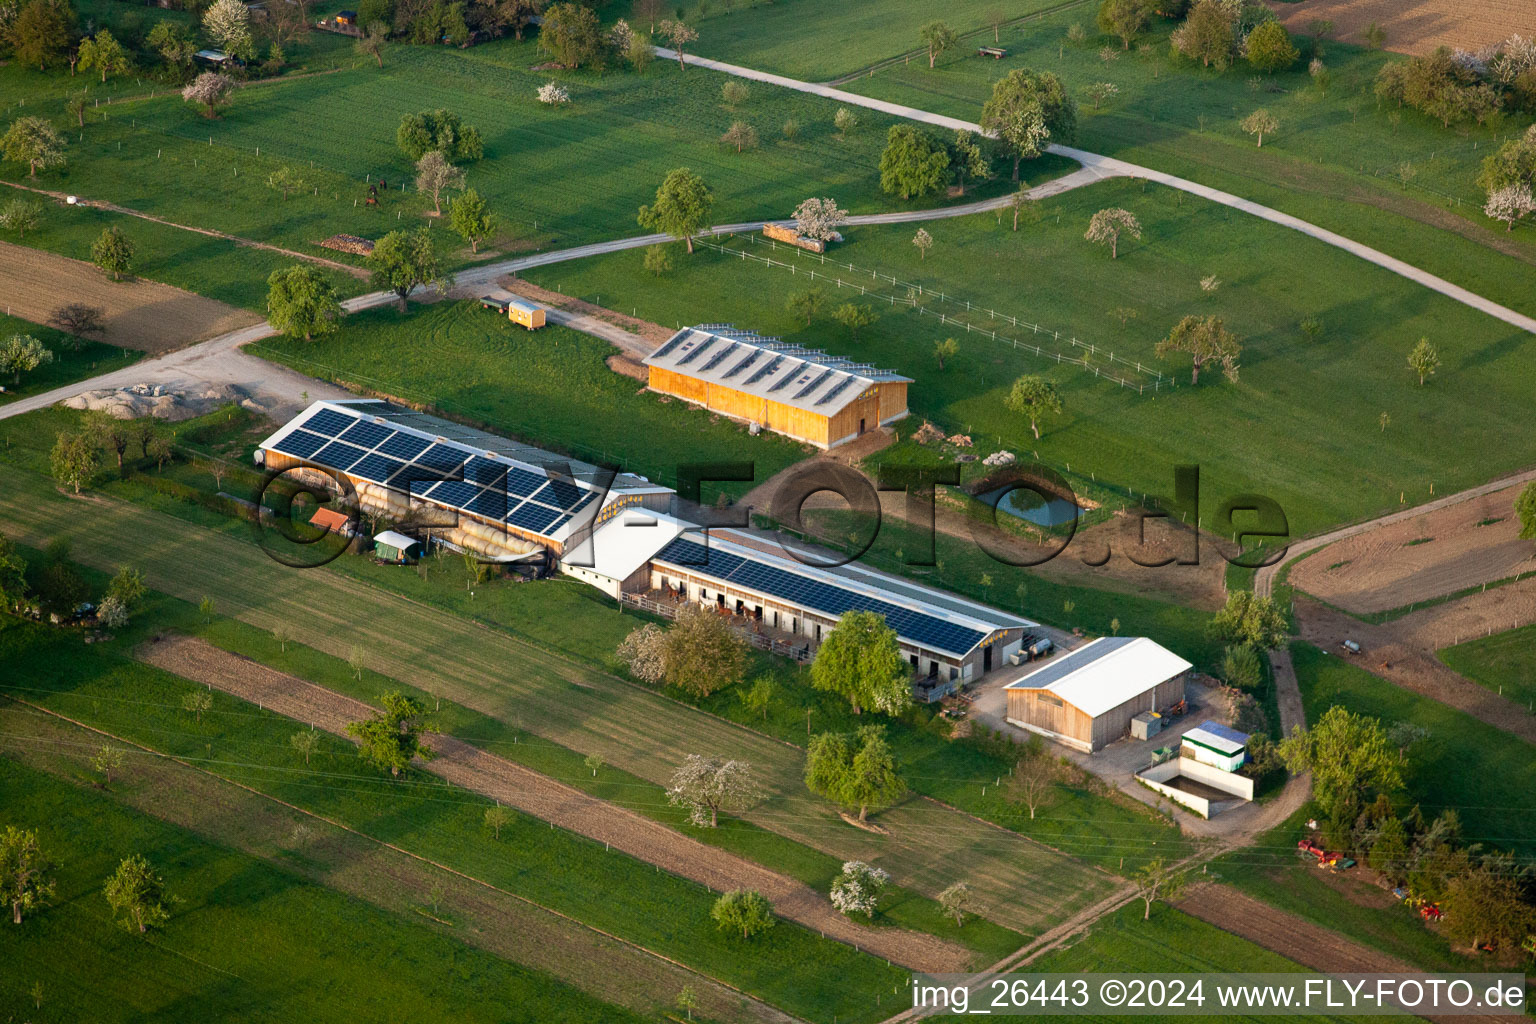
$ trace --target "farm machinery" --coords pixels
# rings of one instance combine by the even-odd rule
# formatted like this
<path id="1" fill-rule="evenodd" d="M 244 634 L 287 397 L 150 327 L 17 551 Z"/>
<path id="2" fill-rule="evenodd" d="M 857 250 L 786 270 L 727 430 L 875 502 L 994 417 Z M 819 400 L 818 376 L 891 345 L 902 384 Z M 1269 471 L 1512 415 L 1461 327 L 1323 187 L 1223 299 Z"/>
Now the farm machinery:
<path id="1" fill-rule="evenodd" d="M 1356 861 L 1342 853 L 1328 850 L 1310 838 L 1305 838 L 1297 842 L 1298 852 L 1304 856 L 1312 856 L 1316 861 L 1318 867 L 1332 871 L 1341 871 L 1350 869 L 1356 866 Z"/>

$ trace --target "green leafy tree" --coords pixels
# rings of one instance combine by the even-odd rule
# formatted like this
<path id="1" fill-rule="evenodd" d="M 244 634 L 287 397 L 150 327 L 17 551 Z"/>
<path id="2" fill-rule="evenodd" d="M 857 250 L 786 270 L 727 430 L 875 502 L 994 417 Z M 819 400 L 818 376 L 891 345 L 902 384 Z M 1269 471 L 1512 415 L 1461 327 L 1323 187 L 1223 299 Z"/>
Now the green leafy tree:
<path id="1" fill-rule="evenodd" d="M 938 369 L 942 372 L 945 368 L 947 361 L 953 358 L 958 353 L 959 347 L 958 341 L 952 337 L 935 342 L 934 354 L 938 364 Z"/>
<path id="2" fill-rule="evenodd" d="M 1169 866 L 1163 858 L 1159 857 L 1152 860 L 1132 874 L 1131 880 L 1137 896 L 1144 901 L 1144 920 L 1149 919 L 1151 906 L 1158 899 L 1169 901 L 1176 900 L 1186 884 L 1184 875 Z"/>
<path id="3" fill-rule="evenodd" d="M 216 605 L 214 598 L 208 595 L 204 595 L 200 600 L 198 605 L 199 611 L 203 618 L 205 624 L 211 623 L 211 619 L 215 613 Z"/>
<path id="4" fill-rule="evenodd" d="M 682 610 L 672 627 L 666 632 L 660 651 L 664 681 L 700 698 L 741 680 L 747 665 L 747 643 L 722 616 L 693 605 Z"/>
<path id="5" fill-rule="evenodd" d="M 0 373 L 11 375 L 13 384 L 19 384 L 23 373 L 31 372 L 54 361 L 54 353 L 35 337 L 17 334 L 9 337 L 4 343 L 0 343 Z"/>
<path id="6" fill-rule="evenodd" d="M 474 189 L 466 189 L 450 206 L 450 227 L 470 244 L 473 252 L 478 253 L 478 245 L 494 236 L 497 224 L 495 216 L 488 211 L 485 202 Z"/>
<path id="7" fill-rule="evenodd" d="M 968 177 L 973 182 L 984 180 L 990 175 L 990 166 L 976 136 L 971 132 L 964 130 L 957 130 L 950 147 L 951 158 L 950 165 L 961 194 L 964 195 Z"/>
<path id="8" fill-rule="evenodd" d="M 678 168 L 669 172 L 658 189 L 653 204 L 640 207 L 637 220 L 640 226 L 665 233 L 686 242 L 688 253 L 693 254 L 692 238 L 706 226 L 715 198 L 702 178 L 687 168 Z"/>
<path id="9" fill-rule="evenodd" d="M 1194 6 L 1184 23 L 1174 32 L 1171 38 L 1174 48 L 1188 58 L 1198 60 L 1206 67 L 1214 66 L 1223 70 L 1229 66 L 1234 46 L 1236 28 L 1234 15 L 1229 7 L 1217 0 L 1200 0 Z"/>
<path id="10" fill-rule="evenodd" d="M 1528 900 L 1526 872 L 1507 855 L 1485 855 L 1475 867 L 1449 880 L 1444 899 L 1444 926 L 1449 935 L 1477 952 L 1486 946 L 1496 949 L 1509 949 L 1536 932 L 1536 908 Z"/>
<path id="11" fill-rule="evenodd" d="M 1409 839 L 1404 825 L 1395 815 L 1380 822 L 1369 847 L 1367 862 L 1372 869 L 1394 884 L 1400 884 L 1405 880 L 1411 854 Z"/>
<path id="12" fill-rule="evenodd" d="M 818 286 L 793 293 L 786 300 L 786 308 L 798 318 L 803 319 L 808 328 L 814 319 L 823 311 L 827 301 L 825 291 Z"/>
<path id="13" fill-rule="evenodd" d="M 0 611 L 8 610 L 24 597 L 27 585 L 27 564 L 12 542 L 0 532 Z"/>
<path id="14" fill-rule="evenodd" d="M 380 698 L 384 709 L 373 717 L 348 724 L 347 733 L 359 741 L 361 757 L 379 767 L 388 769 L 393 777 L 409 766 L 414 757 L 419 756 L 424 760 L 430 760 L 436 755 L 420 742 L 426 710 L 425 706 L 414 698 L 393 690 Z"/>
<path id="15" fill-rule="evenodd" d="M 281 193 L 285 201 L 293 193 L 301 191 L 307 187 L 307 183 L 301 172 L 294 168 L 286 166 L 282 166 L 270 174 L 267 180 L 268 187 Z"/>
<path id="16" fill-rule="evenodd" d="M 131 610 L 137 607 L 147 593 L 147 588 L 142 571 L 127 565 L 121 565 L 108 585 L 105 596 L 117 599 L 126 609 Z"/>
<path id="17" fill-rule="evenodd" d="M 777 687 L 772 678 L 768 676 L 761 676 L 755 680 L 750 688 L 740 691 L 739 698 L 744 708 L 751 714 L 758 715 L 765 721 L 777 695 Z"/>
<path id="18" fill-rule="evenodd" d="M 1256 692 L 1262 681 L 1262 668 L 1258 653 L 1253 647 L 1247 644 L 1233 644 L 1225 648 L 1222 661 L 1222 678 L 1231 686 L 1249 692 Z"/>
<path id="19" fill-rule="evenodd" d="M 1206 628 L 1207 634 L 1213 639 L 1234 645 L 1246 645 L 1255 652 L 1272 650 L 1284 645 L 1289 635 L 1289 626 L 1283 611 L 1270 597 L 1259 596 L 1248 590 L 1233 590 L 1228 595 L 1225 605 L 1209 621 Z"/>
<path id="20" fill-rule="evenodd" d="M 182 708 L 194 716 L 194 722 L 200 724 L 202 714 L 211 710 L 213 705 L 213 696 L 207 689 L 195 689 L 183 695 Z"/>
<path id="21" fill-rule="evenodd" d="M 8 825 L 0 836 L 0 901 L 10 906 L 14 925 L 21 925 L 24 915 L 38 911 L 50 902 L 55 892 L 55 884 L 48 876 L 48 865 L 43 857 L 36 832 Z"/>
<path id="22" fill-rule="evenodd" d="M 163 880 L 141 855 L 132 855 L 122 861 L 113 875 L 104 886 L 104 894 L 113 911 L 127 930 L 142 933 L 164 924 L 170 918 L 166 904 L 179 901 L 166 892 Z"/>
<path id="23" fill-rule="evenodd" d="M 983 130 L 993 135 L 1001 148 L 1013 161 L 1012 181 L 1019 182 L 1021 160 L 1039 157 L 1049 142 L 1071 143 L 1076 135 L 1076 107 L 1061 80 L 1050 72 L 1033 72 L 1022 68 L 1013 70 L 995 84 L 991 95 L 983 107 L 980 124 Z"/>
<path id="24" fill-rule="evenodd" d="M 16 196 L 0 207 L 0 228 L 16 232 L 19 238 L 24 238 L 27 232 L 35 229 L 41 224 L 43 213 L 42 203 Z"/>
<path id="25" fill-rule="evenodd" d="M 741 120 L 735 120 L 721 137 L 722 143 L 735 149 L 738 154 L 750 149 L 755 149 L 759 143 L 759 137 L 755 128 L 750 124 Z"/>
<path id="26" fill-rule="evenodd" d="M 76 494 L 93 478 L 100 468 L 100 457 L 98 448 L 91 438 L 80 432 L 59 433 L 50 455 L 50 467 L 55 480 L 62 485 L 71 487 Z"/>
<path id="27" fill-rule="evenodd" d="M 123 749 L 108 745 L 103 745 L 97 752 L 92 761 L 93 769 L 103 776 L 104 786 L 110 786 L 113 775 L 121 771 L 125 764 L 125 755 Z"/>
<path id="28" fill-rule="evenodd" d="M 878 612 L 854 609 L 844 614 L 819 647 L 810 669 L 811 683 L 817 689 L 835 693 L 848 700 L 855 714 L 868 707 L 894 716 L 911 704 L 911 668 L 900 652 L 896 633 Z"/>
<path id="29" fill-rule="evenodd" d="M 651 245 L 646 248 L 643 255 L 643 266 L 645 270 L 658 277 L 674 269 L 672 258 L 666 246 L 660 245 Z"/>
<path id="30" fill-rule="evenodd" d="M 1263 73 L 1270 74 L 1290 68 L 1300 58 L 1300 53 L 1291 41 L 1290 34 L 1279 20 L 1266 20 L 1250 32 L 1245 43 L 1245 56 L 1253 68 Z"/>
<path id="31" fill-rule="evenodd" d="M 1119 37 L 1124 51 L 1128 51 L 1132 42 L 1147 28 L 1153 7 L 1145 0 L 1103 0 L 1097 12 L 1096 23 L 1101 31 Z"/>
<path id="32" fill-rule="evenodd" d="M 906 785 L 899 776 L 894 757 L 880 726 L 864 726 L 852 734 L 824 733 L 813 738 L 808 748 L 805 780 L 810 791 L 845 807 L 857 807 L 860 821 L 865 821 L 870 808 L 889 806 L 906 793 Z"/>
<path id="33" fill-rule="evenodd" d="M 1418 376 L 1420 386 L 1424 385 L 1429 377 L 1435 374 L 1440 365 L 1440 360 L 1436 349 L 1427 338 L 1421 338 L 1415 347 L 1409 354 L 1407 360 L 1409 366 Z"/>
<path id="34" fill-rule="evenodd" d="M 363 55 L 373 57 L 379 68 L 383 67 L 382 54 L 387 47 L 388 35 L 388 27 L 384 22 L 376 20 L 368 23 L 356 41 L 355 45 L 358 52 Z"/>
<path id="35" fill-rule="evenodd" d="M 889 128 L 886 146 L 880 161 L 881 187 L 886 193 L 899 196 L 904 200 L 936 192 L 943 186 L 948 170 L 950 157 L 947 150 L 926 133 L 909 124 L 897 124 Z"/>
<path id="36" fill-rule="evenodd" d="M 332 333 L 338 329 L 341 309 L 334 286 L 315 269 L 305 264 L 294 264 L 272 272 L 268 279 L 269 291 L 268 301 L 269 321 L 277 330 L 290 335 L 302 334 L 307 342 L 316 336 Z"/>
<path id="37" fill-rule="evenodd" d="M 81 41 L 78 50 L 78 65 L 81 70 L 98 69 L 102 83 L 106 82 L 110 76 L 125 73 L 131 66 L 128 54 L 107 28 L 101 28 L 94 36 Z"/>
<path id="38" fill-rule="evenodd" d="M 1536 539 L 1536 482 L 1530 482 L 1523 488 L 1515 503 L 1514 509 L 1521 527 L 1518 536 L 1522 539 Z"/>
<path id="39" fill-rule="evenodd" d="M 685 1011 L 686 1019 L 692 1021 L 692 1012 L 700 1006 L 700 1000 L 692 985 L 684 985 L 676 997 L 675 1004 L 679 1010 Z"/>
<path id="40" fill-rule="evenodd" d="M 836 308 L 831 315 L 833 319 L 849 330 L 850 336 L 856 339 L 860 330 L 873 324 L 878 318 L 877 314 L 869 307 L 853 303 L 846 303 Z"/>
<path id="41" fill-rule="evenodd" d="M 963 880 L 953 884 L 940 892 L 938 898 L 941 909 L 945 915 L 954 918 L 957 927 L 962 927 L 967 914 L 972 913 L 975 905 L 975 899 L 969 886 Z"/>
<path id="42" fill-rule="evenodd" d="M 501 830 L 511 824 L 516 819 L 511 809 L 498 803 L 492 807 L 488 807 L 484 814 L 484 822 L 487 828 L 492 830 L 494 838 L 499 841 Z"/>
<path id="43" fill-rule="evenodd" d="M 37 171 L 63 165 L 65 142 L 57 130 L 44 118 L 33 116 L 23 116 L 11 122 L 4 136 L 0 136 L 0 154 L 8 161 L 27 164 L 29 169 L 29 177 L 36 179 Z"/>
<path id="44" fill-rule="evenodd" d="M 1239 372 L 1239 359 L 1242 349 L 1240 339 L 1225 329 L 1222 317 L 1189 315 L 1181 319 L 1166 338 L 1156 344 L 1155 351 L 1157 358 L 1164 358 L 1173 353 L 1186 353 L 1191 356 L 1192 364 L 1191 384 L 1196 384 L 1202 367 L 1208 363 L 1215 362 L 1221 365 L 1223 373 L 1229 381 L 1236 382 Z"/>
<path id="45" fill-rule="evenodd" d="M 452 277 L 443 267 L 427 226 L 413 231 L 392 231 L 377 241 L 367 261 L 372 269 L 371 283 L 378 288 L 386 288 L 396 293 L 401 313 L 406 310 L 408 296 L 418 287 L 430 286 L 441 293 L 451 287 Z"/>
<path id="46" fill-rule="evenodd" d="M 114 281 L 120 281 L 124 275 L 131 271 L 136 250 L 134 243 L 114 224 L 105 229 L 92 245 L 91 251 L 92 261 L 103 271 L 111 276 Z"/>
<path id="47" fill-rule="evenodd" d="M 1477 179 L 1477 185 L 1490 195 L 1506 187 L 1519 186 L 1536 189 L 1536 125 L 1532 125 L 1520 136 L 1503 144 L 1493 153 L 1483 159 Z"/>
<path id="48" fill-rule="evenodd" d="M 1378 719 L 1353 713 L 1340 706 L 1330 707 L 1310 729 L 1298 729 L 1280 743 L 1280 754 L 1291 772 L 1312 772 L 1314 793 L 1330 822 L 1352 822 L 1360 810 L 1378 793 L 1390 794 L 1402 788 L 1406 759 L 1389 738 Z"/>
<path id="49" fill-rule="evenodd" d="M 35 65 L 39 71 L 46 71 L 48 65 L 64 59 L 72 42 L 77 16 L 67 0 L 30 0 L 18 9 L 12 8 L 14 14 L 4 41 L 9 43 L 12 55 L 19 64 L 28 66 Z"/>
<path id="50" fill-rule="evenodd" d="M 543 15 L 538 44 L 540 50 L 564 68 L 575 69 L 585 64 L 596 69 L 601 69 L 606 48 L 597 14 L 591 7 L 577 3 L 556 3 L 549 7 Z"/>
<path id="51" fill-rule="evenodd" d="M 760 893 L 753 890 L 734 890 L 721 895 L 712 908 L 711 915 L 721 930 L 740 934 L 743 939 L 748 939 L 765 931 L 774 925 L 775 921 L 770 902 Z"/>
<path id="52" fill-rule="evenodd" d="M 934 68 L 937 58 L 957 45 L 958 38 L 954 30 L 942 21 L 935 20 L 924 25 L 920 30 L 920 37 L 927 53 L 930 69 Z"/>
<path id="53" fill-rule="evenodd" d="M 468 162 L 481 159 L 484 154 L 483 138 L 476 127 L 464 124 L 460 116 L 450 110 L 439 109 L 403 116 L 396 132 L 397 145 L 408 159 L 415 163 L 427 153 L 434 151 L 441 152 L 449 161 Z"/>
<path id="54" fill-rule="evenodd" d="M 158 21 L 146 37 L 146 44 L 158 55 L 175 77 L 175 81 L 183 81 L 193 63 L 198 44 L 191 31 L 183 23 L 167 20 Z"/>
<path id="55" fill-rule="evenodd" d="M 1053 383 L 1039 375 L 1021 375 L 1013 384 L 1005 403 L 1008 409 L 1028 419 L 1034 437 L 1038 440 L 1040 436 L 1038 424 L 1040 418 L 1047 414 L 1060 414 L 1063 407 L 1059 392 Z"/>
<path id="56" fill-rule="evenodd" d="M 305 766 L 309 766 L 311 758 L 317 751 L 321 742 L 320 734 L 315 729 L 297 731 L 290 736 L 290 746 L 303 757 Z"/>

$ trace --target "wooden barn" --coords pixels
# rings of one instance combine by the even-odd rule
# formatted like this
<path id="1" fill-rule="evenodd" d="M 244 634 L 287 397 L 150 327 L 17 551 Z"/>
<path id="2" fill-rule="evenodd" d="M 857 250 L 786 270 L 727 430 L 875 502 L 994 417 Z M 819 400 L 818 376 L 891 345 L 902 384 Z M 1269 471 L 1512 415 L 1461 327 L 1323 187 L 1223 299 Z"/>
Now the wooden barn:
<path id="1" fill-rule="evenodd" d="M 1007 722 L 1079 750 L 1092 753 L 1128 734 L 1132 718 L 1141 713 L 1166 709 L 1184 699 L 1185 683 L 1191 664 L 1147 638 L 1103 637 L 1065 654 L 1006 686 Z"/>
<path id="2" fill-rule="evenodd" d="M 898 374 L 719 323 L 682 329 L 646 359 L 651 389 L 827 450 L 907 416 L 907 387 L 913 380 Z"/>

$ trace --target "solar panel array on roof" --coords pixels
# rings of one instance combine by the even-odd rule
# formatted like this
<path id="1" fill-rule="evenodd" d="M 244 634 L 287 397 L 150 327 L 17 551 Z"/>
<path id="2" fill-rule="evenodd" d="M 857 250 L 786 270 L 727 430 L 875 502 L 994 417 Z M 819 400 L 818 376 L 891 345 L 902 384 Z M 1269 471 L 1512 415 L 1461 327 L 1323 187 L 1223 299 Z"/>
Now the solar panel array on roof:
<path id="1" fill-rule="evenodd" d="M 900 637 L 913 644 L 963 656 L 988 636 L 987 632 L 941 618 L 767 563 L 679 537 L 667 545 L 654 559 L 688 570 L 707 573 L 722 581 L 833 616 L 854 610 L 868 610 L 880 613 Z"/>
<path id="2" fill-rule="evenodd" d="M 465 446 L 444 440 L 432 440 L 368 419 L 363 411 L 352 415 L 322 406 L 271 445 L 275 451 L 449 507 L 548 537 L 597 500 L 597 494 L 574 483 L 486 458 Z"/>

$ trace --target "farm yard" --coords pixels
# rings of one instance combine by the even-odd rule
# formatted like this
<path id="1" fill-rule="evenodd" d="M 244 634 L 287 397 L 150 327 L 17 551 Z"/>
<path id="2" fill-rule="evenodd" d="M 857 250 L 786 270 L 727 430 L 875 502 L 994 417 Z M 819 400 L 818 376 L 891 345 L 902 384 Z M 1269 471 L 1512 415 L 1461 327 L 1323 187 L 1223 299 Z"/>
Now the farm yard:
<path id="1" fill-rule="evenodd" d="M 1199 463 L 1209 515 L 1226 494 L 1259 491 L 1281 502 L 1294 536 L 1415 503 L 1523 465 L 1530 452 L 1479 443 L 1486 435 L 1520 436 L 1510 415 L 1531 383 L 1533 338 L 1289 230 L 1255 222 L 1170 190 L 1119 179 L 1040 201 L 1039 221 L 1013 232 L 1008 218 L 982 214 L 931 224 L 932 263 L 913 246 L 910 227 L 855 227 L 827 261 L 739 238 L 678 261 L 664 288 L 655 288 L 637 253 L 622 253 L 533 269 L 524 276 L 554 291 L 603 302 L 668 325 L 686 316 L 728 322 L 895 369 L 915 378 L 904 435 L 926 418 L 947 432 L 974 436 L 982 456 L 998 448 L 1037 455 L 1087 493 L 1106 486 L 1118 506 L 1136 495 L 1171 495 L 1173 464 Z M 1237 385 L 1204 375 L 1190 388 L 1188 361 L 1155 358 L 1154 345 L 1183 314 L 1219 315 L 1244 344 Z M 1063 413 L 1044 421 L 1040 441 L 1001 402 L 1013 379 L 1041 372 L 1062 391 Z M 1081 237 L 1095 209 L 1121 205 L 1138 216 L 1143 236 L 1115 259 Z M 824 314 L 808 327 L 785 308 L 789 296 L 819 286 L 828 310 L 844 302 L 867 305 L 879 318 L 855 337 Z M 1404 360 L 1420 336 L 1429 336 L 1443 353 L 1444 370 L 1422 388 Z M 960 351 L 939 371 L 932 347 L 944 337 L 957 337 Z M 880 461 L 928 458 L 909 441 L 879 454 Z M 993 332 L 1043 350 L 1042 356 L 978 332 Z M 1057 364 L 1054 354 L 1088 361 L 1089 366 Z M 1314 338 L 1302 328 L 1312 318 L 1321 326 Z M 1368 402 L 1358 385 L 1370 381 Z"/>

